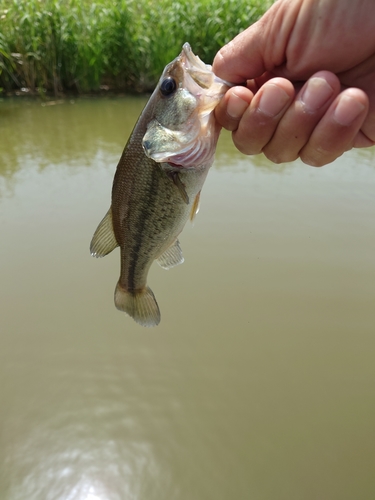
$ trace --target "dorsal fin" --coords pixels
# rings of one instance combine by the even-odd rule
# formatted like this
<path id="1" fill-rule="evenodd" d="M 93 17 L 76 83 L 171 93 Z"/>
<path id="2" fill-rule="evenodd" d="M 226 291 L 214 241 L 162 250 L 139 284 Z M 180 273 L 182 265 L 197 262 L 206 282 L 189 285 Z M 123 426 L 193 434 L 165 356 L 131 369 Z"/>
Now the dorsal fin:
<path id="1" fill-rule="evenodd" d="M 107 213 L 100 223 L 95 232 L 92 239 L 90 246 L 90 251 L 92 256 L 99 257 L 103 257 L 108 254 L 118 246 L 118 242 L 117 241 L 113 230 L 112 217 L 112 212 L 111 206 Z"/>

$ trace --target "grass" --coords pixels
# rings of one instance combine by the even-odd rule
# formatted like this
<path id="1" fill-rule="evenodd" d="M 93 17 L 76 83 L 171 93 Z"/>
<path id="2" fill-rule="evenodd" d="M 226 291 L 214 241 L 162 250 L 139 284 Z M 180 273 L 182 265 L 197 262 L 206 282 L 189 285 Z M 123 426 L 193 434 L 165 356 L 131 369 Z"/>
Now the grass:
<path id="1" fill-rule="evenodd" d="M 163 0 L 97 0 L 93 2 L 86 0 L 0 0 L 0 89 L 7 92 L 26 87 L 32 93 L 52 92 L 57 95 L 63 92 L 83 92 L 98 91 L 103 84 L 115 90 L 128 91 L 144 91 L 153 88 L 164 66 L 179 53 L 184 42 L 188 41 L 196 54 L 207 63 L 211 62 L 218 49 L 241 31 L 257 20 L 270 5 L 273 0 L 181 0 L 174 2 Z"/>

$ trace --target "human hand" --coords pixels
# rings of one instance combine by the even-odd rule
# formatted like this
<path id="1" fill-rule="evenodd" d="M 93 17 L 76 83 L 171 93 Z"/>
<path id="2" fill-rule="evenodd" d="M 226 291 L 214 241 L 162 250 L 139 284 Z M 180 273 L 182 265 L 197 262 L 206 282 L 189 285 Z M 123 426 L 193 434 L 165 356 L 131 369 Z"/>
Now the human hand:
<path id="1" fill-rule="evenodd" d="M 234 83 L 248 82 L 246 86 L 235 86 L 229 90 L 216 109 L 216 118 L 222 126 L 233 132 L 233 140 L 237 148 L 245 154 L 256 154 L 262 152 L 274 163 L 292 161 L 299 157 L 308 165 L 321 166 L 331 162 L 344 152 L 354 147 L 367 147 L 375 144 L 375 12 L 375 3 L 370 0 L 278 0 L 258 22 L 251 26 L 218 52 L 213 63 L 213 71 L 220 77 Z"/>

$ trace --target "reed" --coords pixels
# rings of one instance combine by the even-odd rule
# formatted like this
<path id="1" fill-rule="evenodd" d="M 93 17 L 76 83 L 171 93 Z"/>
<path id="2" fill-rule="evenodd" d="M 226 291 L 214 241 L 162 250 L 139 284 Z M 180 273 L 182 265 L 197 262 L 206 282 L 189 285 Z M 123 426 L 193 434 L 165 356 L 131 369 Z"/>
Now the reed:
<path id="1" fill-rule="evenodd" d="M 257 20 L 270 5 L 273 0 L 181 0 L 174 2 L 163 0 L 97 0 L 93 2 L 86 0 L 0 0 L 0 89 L 6 92 L 25 87 L 33 93 L 47 91 L 56 94 L 73 91 L 82 93 L 99 90 L 105 84 L 114 90 L 129 91 L 147 91 L 153 88 L 164 66 L 178 54 L 184 41 L 188 41 L 195 52 L 206 62 L 211 62 L 218 49 L 241 31 Z"/>

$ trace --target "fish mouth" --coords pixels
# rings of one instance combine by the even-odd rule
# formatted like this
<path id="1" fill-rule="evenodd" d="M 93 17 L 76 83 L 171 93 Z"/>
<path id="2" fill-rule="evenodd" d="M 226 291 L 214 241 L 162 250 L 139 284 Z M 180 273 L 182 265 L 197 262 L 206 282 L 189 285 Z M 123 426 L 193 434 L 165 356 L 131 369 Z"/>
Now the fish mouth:
<path id="1" fill-rule="evenodd" d="M 160 106 L 165 106 L 167 110 L 174 109 L 170 103 L 175 103 L 175 112 L 180 113 L 181 121 L 177 121 L 174 112 L 169 111 L 164 116 L 161 112 L 151 120 L 147 126 L 147 130 L 143 138 L 142 145 L 146 155 L 158 163 L 163 163 L 165 168 L 174 170 L 194 168 L 198 166 L 212 162 L 221 126 L 216 121 L 213 113 L 214 109 L 229 87 L 227 83 L 219 78 L 213 73 L 211 65 L 206 64 L 197 56 L 193 52 L 189 43 L 185 43 L 179 56 L 166 67 L 160 80 L 162 82 L 169 77 L 175 80 L 178 92 L 169 97 L 162 93 L 165 98 L 160 100 Z M 168 122 L 165 116 L 173 118 Z"/>
<path id="2" fill-rule="evenodd" d="M 206 89 L 210 88 L 213 84 L 223 85 L 227 87 L 231 87 L 235 85 L 218 77 L 214 74 L 212 70 L 212 66 L 203 62 L 198 56 L 194 54 L 189 43 L 187 42 L 182 46 L 181 61 L 187 72 L 199 86 Z"/>
<path id="3" fill-rule="evenodd" d="M 180 61 L 188 75 L 190 75 L 194 82 L 204 89 L 208 89 L 212 85 L 214 77 L 212 70 L 210 65 L 205 64 L 198 56 L 194 54 L 189 43 L 186 42 L 183 46 L 182 51 L 180 55 Z"/>
<path id="4" fill-rule="evenodd" d="M 188 91 L 200 100 L 200 114 L 203 115 L 210 113 L 216 106 L 225 93 L 233 84 L 225 81 L 215 75 L 212 70 L 212 66 L 203 62 L 198 56 L 194 54 L 189 43 L 186 42 L 182 47 L 182 51 L 178 57 L 178 61 L 181 65 L 183 69 L 184 79 L 183 84 Z"/>

